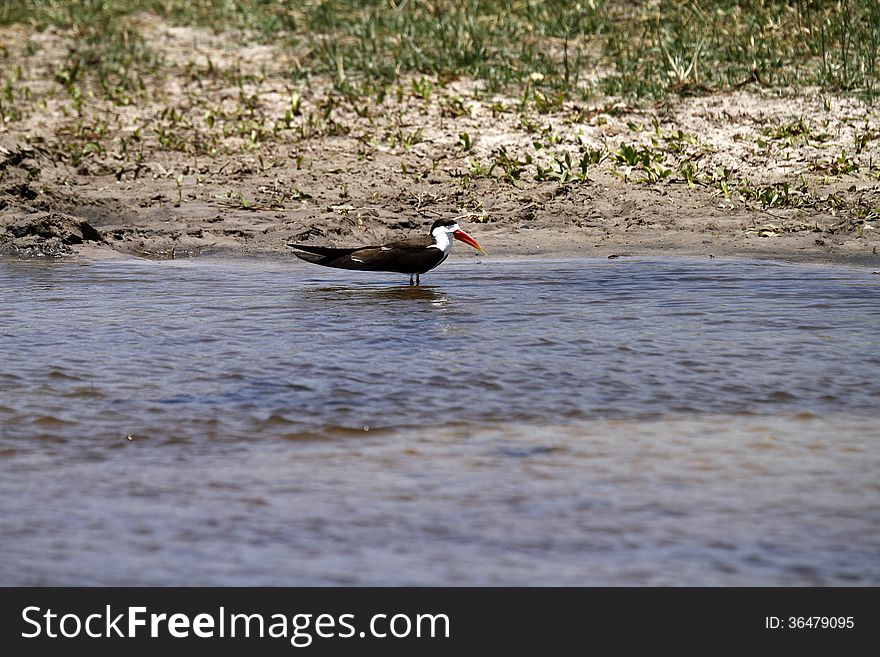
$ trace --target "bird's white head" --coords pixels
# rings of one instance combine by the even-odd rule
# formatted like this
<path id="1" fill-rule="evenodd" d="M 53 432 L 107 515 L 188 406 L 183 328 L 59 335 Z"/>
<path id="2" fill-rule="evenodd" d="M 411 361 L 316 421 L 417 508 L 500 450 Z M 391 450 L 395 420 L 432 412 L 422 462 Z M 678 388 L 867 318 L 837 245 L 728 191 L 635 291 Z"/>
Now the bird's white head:
<path id="1" fill-rule="evenodd" d="M 431 228 L 431 234 L 435 241 L 435 246 L 445 252 L 451 251 L 452 241 L 451 237 L 465 243 L 472 247 L 482 254 L 486 253 L 476 240 L 460 228 L 457 222 L 452 219 L 441 219 L 434 222 Z"/>

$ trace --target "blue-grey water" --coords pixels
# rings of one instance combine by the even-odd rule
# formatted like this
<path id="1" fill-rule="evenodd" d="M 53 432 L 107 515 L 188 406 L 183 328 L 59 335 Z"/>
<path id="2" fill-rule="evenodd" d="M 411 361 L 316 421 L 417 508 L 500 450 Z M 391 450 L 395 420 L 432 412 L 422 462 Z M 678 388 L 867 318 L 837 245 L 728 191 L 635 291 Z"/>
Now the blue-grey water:
<path id="1" fill-rule="evenodd" d="M 401 287 L 404 277 L 322 269 L 294 261 L 143 261 L 133 259 L 93 263 L 0 261 L 0 584 L 411 585 L 880 585 L 880 277 L 865 269 L 730 260 L 658 259 L 451 262 L 424 276 L 422 288 Z"/>

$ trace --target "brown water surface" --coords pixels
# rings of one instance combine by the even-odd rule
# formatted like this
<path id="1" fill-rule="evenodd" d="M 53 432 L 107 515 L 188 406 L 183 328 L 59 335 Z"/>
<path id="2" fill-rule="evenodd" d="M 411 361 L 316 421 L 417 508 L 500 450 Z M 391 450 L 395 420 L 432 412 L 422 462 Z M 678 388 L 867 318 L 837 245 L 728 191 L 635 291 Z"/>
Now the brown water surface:
<path id="1" fill-rule="evenodd" d="M 426 276 L 424 288 L 396 287 L 397 277 L 324 270 L 290 262 L 124 261 L 85 264 L 0 261 L 0 584 L 268 584 L 878 585 L 880 574 L 880 278 L 865 270 L 726 260 L 584 260 L 448 263 Z"/>

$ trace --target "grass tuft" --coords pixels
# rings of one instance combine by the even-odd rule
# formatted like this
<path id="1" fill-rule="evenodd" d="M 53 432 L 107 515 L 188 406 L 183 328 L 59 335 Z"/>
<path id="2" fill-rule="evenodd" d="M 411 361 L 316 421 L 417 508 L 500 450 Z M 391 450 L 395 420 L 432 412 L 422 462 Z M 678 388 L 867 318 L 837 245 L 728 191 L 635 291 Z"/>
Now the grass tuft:
<path id="1" fill-rule="evenodd" d="M 243 41 L 280 41 L 304 53 L 292 75 L 330 74 L 340 89 L 395 82 L 402 74 L 419 74 L 445 81 L 462 75 L 484 82 L 487 92 L 517 88 L 552 108 L 561 99 L 583 99 L 601 94 L 640 100 L 705 93 L 750 84 L 797 89 L 816 86 L 835 92 L 851 92 L 871 101 L 877 97 L 880 71 L 880 4 L 875 0 L 800 0 L 794 3 L 762 0 L 716 0 L 702 3 L 659 0 L 635 2 L 592 0 L 576 3 L 565 0 L 423 0 L 419 2 L 384 0 L 311 0 L 278 2 L 266 0 L 32 0 L 0 0 L 0 24 L 28 23 L 38 28 L 52 25 L 74 31 L 78 42 L 62 75 L 75 76 L 93 68 L 104 91 L 125 103 L 142 88 L 138 75 L 160 64 L 160 57 L 146 49 L 127 17 L 146 11 L 178 24 L 199 25 L 238 33 Z"/>

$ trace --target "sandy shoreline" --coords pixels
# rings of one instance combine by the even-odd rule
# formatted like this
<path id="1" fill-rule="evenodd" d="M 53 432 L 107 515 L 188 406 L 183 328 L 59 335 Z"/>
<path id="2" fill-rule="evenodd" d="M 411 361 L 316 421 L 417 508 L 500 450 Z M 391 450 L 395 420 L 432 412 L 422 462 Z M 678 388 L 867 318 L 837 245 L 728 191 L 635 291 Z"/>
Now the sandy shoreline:
<path id="1" fill-rule="evenodd" d="M 476 81 L 406 78 L 371 95 L 347 96 L 335 90 L 330 78 L 313 77 L 303 84 L 290 83 L 288 54 L 267 44 L 243 49 L 223 35 L 193 27 L 171 27 L 148 14 L 135 18 L 147 43 L 164 57 L 161 71 L 145 78 L 146 94 L 132 101 L 106 98 L 87 77 L 75 88 L 61 84 L 57 72 L 71 46 L 72 34 L 55 29 L 32 34 L 19 25 L 0 28 L 6 64 L 18 71 L 10 92 L 16 111 L 0 122 L 0 252 L 21 257 L 111 257 L 114 252 L 154 258 L 289 254 L 288 241 L 330 245 L 374 244 L 420 234 L 438 217 L 456 217 L 495 256 L 677 255 L 762 258 L 880 267 L 880 113 L 853 98 L 750 87 L 636 107 L 608 98 L 586 105 L 566 101 L 554 105 L 537 93 L 529 100 L 487 94 Z"/>
<path id="2" fill-rule="evenodd" d="M 160 259 L 212 256 L 292 256 L 289 241 L 339 246 L 371 244 L 418 235 L 438 216 L 463 216 L 447 201 L 428 211 L 409 208 L 399 197 L 413 193 L 399 182 L 386 188 L 383 199 L 354 194 L 340 200 L 332 189 L 308 188 L 323 199 L 295 208 L 241 209 L 198 198 L 178 204 L 164 200 L 169 181 L 164 178 L 150 178 L 130 183 L 103 180 L 95 187 L 93 179 L 69 188 L 14 181 L 15 168 L 6 167 L 3 188 L 34 197 L 7 202 L 0 214 L 0 253 L 37 258 L 70 257 L 105 259 L 121 254 Z M 837 233 L 829 228 L 837 217 L 791 211 L 774 214 L 747 208 L 717 208 L 717 197 L 705 192 L 668 184 L 665 189 L 586 183 L 564 187 L 564 199 L 557 199 L 558 188 L 537 185 L 512 188 L 497 180 L 483 180 L 479 194 L 485 214 L 461 217 L 460 224 L 478 239 L 492 257 L 702 256 L 756 258 L 798 262 L 835 263 L 880 268 L 880 237 L 868 222 L 860 233 Z M 441 196 L 451 191 L 449 183 L 433 185 L 431 193 L 421 189 L 416 194 Z M 452 257 L 472 257 L 465 245 L 459 245 Z M 363 170 L 362 183 L 383 175 Z M 245 181 L 250 190 L 261 185 Z"/>
<path id="3" fill-rule="evenodd" d="M 852 239 L 826 239 L 811 233 L 786 235 L 773 238 L 720 234 L 699 227 L 685 231 L 630 230 L 596 235 L 568 228 L 524 228 L 499 222 L 491 226 L 461 223 L 479 239 L 490 255 L 487 259 L 504 259 L 662 257 L 695 257 L 760 259 L 799 263 L 834 264 L 880 269 L 880 257 L 877 253 L 878 240 Z M 72 223 L 52 225 L 51 230 L 59 232 L 47 238 L 27 239 L 23 248 L 11 248 L 9 242 L 0 245 L 0 254 L 41 260 L 58 258 L 97 261 L 134 257 L 162 260 L 199 257 L 237 259 L 247 258 L 264 259 L 293 258 L 292 250 L 285 244 L 294 237 L 270 238 L 255 240 L 225 240 L 223 244 L 204 245 L 171 237 L 159 227 L 136 226 L 133 230 L 152 230 L 152 238 L 138 240 L 137 246 L 121 249 L 111 241 L 78 241 L 79 229 Z M 348 237 L 343 233 L 339 238 L 313 242 L 337 245 L 356 245 L 370 243 L 370 235 Z M 458 245 L 449 261 L 464 261 L 479 257 L 464 245 Z M 381 239 L 397 239 L 420 234 L 415 230 L 390 232 Z M 152 223 L 165 223 L 160 219 Z"/>
<path id="4" fill-rule="evenodd" d="M 765 260 L 774 262 L 867 268 L 879 274 L 880 260 L 876 255 L 863 253 L 845 244 L 837 250 L 823 252 L 806 245 L 798 247 L 798 240 L 791 240 L 774 248 L 763 248 L 759 245 L 740 245 L 716 241 L 709 245 L 689 247 L 675 242 L 654 242 L 645 235 L 642 242 L 636 237 L 621 244 L 608 239 L 600 244 L 585 243 L 577 244 L 569 236 L 552 233 L 529 233 L 527 245 L 514 234 L 510 245 L 493 248 L 489 256 L 483 257 L 459 245 L 449 259 L 449 263 L 475 261 L 490 264 L 494 261 L 534 261 L 558 259 L 593 258 L 621 259 L 628 258 L 656 258 Z M 87 243 L 72 246 L 71 251 L 60 259 L 84 262 L 101 262 L 134 258 L 156 260 L 186 259 L 264 262 L 269 261 L 285 261 L 298 262 L 287 248 L 258 250 L 230 248 L 209 250 L 196 255 L 182 255 L 167 253 L 129 253 L 118 251 L 106 245 Z M 36 260 L 45 260 L 45 257 L 30 257 Z"/>

